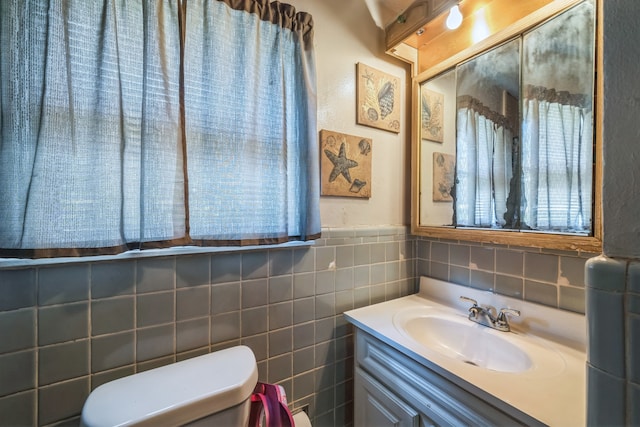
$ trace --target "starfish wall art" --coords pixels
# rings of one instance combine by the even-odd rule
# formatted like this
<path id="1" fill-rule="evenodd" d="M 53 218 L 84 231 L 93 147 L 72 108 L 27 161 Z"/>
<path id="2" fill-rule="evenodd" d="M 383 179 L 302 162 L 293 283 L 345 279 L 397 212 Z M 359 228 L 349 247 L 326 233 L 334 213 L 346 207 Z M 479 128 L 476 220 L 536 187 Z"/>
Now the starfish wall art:
<path id="1" fill-rule="evenodd" d="M 344 196 L 366 198 L 371 197 L 371 147 L 372 143 L 371 139 L 321 129 L 320 133 L 321 157 L 321 195 L 330 196 Z"/>

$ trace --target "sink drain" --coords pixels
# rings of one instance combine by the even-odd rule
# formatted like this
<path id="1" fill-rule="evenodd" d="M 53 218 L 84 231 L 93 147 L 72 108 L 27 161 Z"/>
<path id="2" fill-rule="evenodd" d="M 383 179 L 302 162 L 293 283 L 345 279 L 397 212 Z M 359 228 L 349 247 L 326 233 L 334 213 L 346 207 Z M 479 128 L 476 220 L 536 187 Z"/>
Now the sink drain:
<path id="1" fill-rule="evenodd" d="M 472 361 L 468 360 L 463 360 L 464 363 L 469 364 L 475 366 L 480 366 L 478 365 Z"/>

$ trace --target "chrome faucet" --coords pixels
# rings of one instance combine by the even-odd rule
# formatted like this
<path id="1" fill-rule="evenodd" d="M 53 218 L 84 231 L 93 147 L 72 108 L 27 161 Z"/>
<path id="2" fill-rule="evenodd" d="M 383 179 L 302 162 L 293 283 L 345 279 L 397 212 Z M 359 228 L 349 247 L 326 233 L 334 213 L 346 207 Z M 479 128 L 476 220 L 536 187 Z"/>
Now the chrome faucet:
<path id="1" fill-rule="evenodd" d="M 468 319 L 484 326 L 490 327 L 497 330 L 507 332 L 511 330 L 508 320 L 507 315 L 520 316 L 520 311 L 515 309 L 505 308 L 500 309 L 500 313 L 496 315 L 496 309 L 489 305 L 478 305 L 477 301 L 471 298 L 463 296 L 459 296 L 461 300 L 469 302 L 473 304 L 469 309 Z"/>

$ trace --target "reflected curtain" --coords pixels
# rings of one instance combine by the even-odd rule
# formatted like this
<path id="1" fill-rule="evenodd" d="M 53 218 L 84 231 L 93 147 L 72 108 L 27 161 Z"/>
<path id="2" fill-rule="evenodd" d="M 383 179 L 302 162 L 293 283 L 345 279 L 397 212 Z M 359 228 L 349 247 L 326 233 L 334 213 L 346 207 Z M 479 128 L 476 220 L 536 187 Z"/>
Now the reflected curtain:
<path id="1" fill-rule="evenodd" d="M 512 162 L 512 153 L 513 133 L 504 117 L 488 109 L 477 100 L 470 97 L 462 97 L 458 100 L 457 123 L 455 205 L 456 225 L 474 227 L 500 227 L 505 225 L 510 182 L 513 175 Z"/>
<path id="2" fill-rule="evenodd" d="M 41 257 L 118 253 L 126 250 L 196 244 L 213 245 L 271 243 L 316 237 L 320 232 L 317 160 L 316 100 L 311 17 L 279 2 L 249 1 L 64 0 L 37 1 L 9 0 L 0 3 L 0 256 Z"/>
<path id="3" fill-rule="evenodd" d="M 589 234 L 591 229 L 593 157 L 592 112 L 589 108 L 585 108 L 585 97 L 539 87 L 528 86 L 523 107 L 523 137 L 522 156 L 523 178 L 523 228 L 545 231 L 575 232 Z"/>

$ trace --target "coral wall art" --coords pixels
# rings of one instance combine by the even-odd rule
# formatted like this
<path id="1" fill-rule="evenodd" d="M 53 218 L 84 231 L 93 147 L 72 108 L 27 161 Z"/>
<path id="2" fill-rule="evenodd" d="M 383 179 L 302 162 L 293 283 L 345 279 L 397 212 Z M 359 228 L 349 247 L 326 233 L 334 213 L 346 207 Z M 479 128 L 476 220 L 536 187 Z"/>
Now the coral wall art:
<path id="1" fill-rule="evenodd" d="M 388 74 L 358 62 L 357 67 L 357 123 L 397 133 L 400 132 L 400 78 Z"/>
<path id="2" fill-rule="evenodd" d="M 321 129 L 320 133 L 321 161 L 321 195 L 328 196 L 343 196 L 365 198 L 371 197 L 371 175 L 372 143 L 371 139 Z"/>

